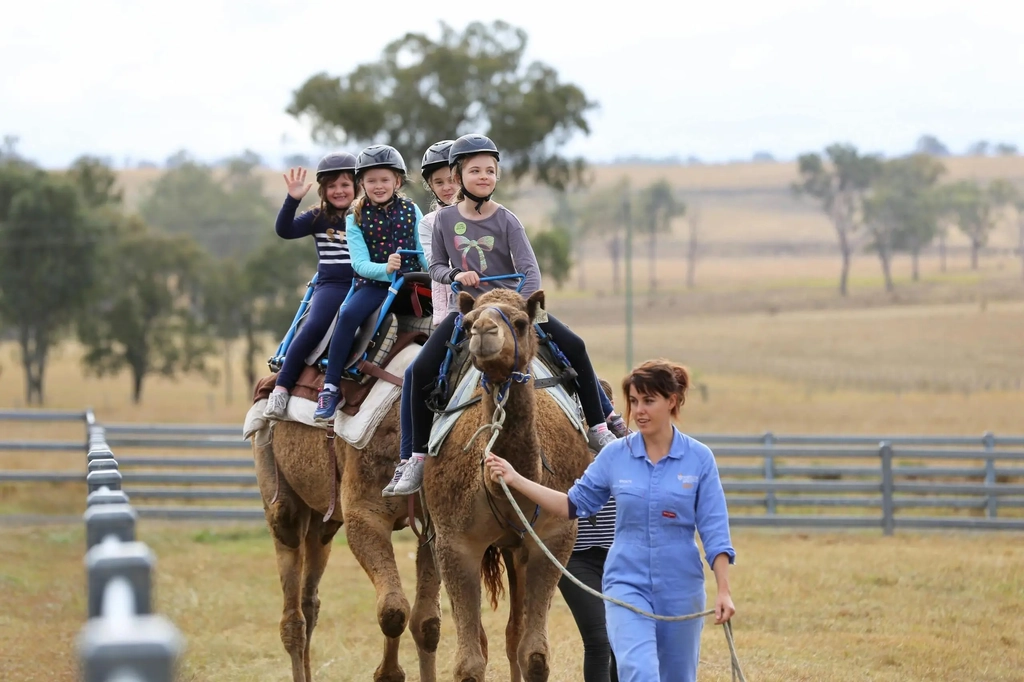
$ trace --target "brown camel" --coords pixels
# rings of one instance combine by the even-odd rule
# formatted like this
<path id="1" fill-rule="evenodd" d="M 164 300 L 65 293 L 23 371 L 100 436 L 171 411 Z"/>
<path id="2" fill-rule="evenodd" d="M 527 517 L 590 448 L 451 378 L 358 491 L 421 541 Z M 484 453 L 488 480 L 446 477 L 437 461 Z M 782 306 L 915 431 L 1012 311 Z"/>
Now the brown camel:
<path id="1" fill-rule="evenodd" d="M 374 674 L 374 682 L 404 682 L 406 676 L 398 661 L 399 640 L 412 616 L 414 625 L 412 634 L 418 648 L 421 682 L 433 682 L 436 678 L 435 654 L 440 634 L 440 606 L 436 572 L 429 548 L 421 546 L 417 554 L 418 587 L 415 607 L 410 615 L 410 606 L 403 592 L 391 540 L 392 532 L 406 526 L 408 518 L 408 498 L 382 498 L 381 490 L 393 476 L 399 450 L 399 408 L 396 402 L 376 431 L 370 445 L 361 451 L 338 438 L 334 439 L 340 480 L 340 502 L 327 522 L 323 520 L 331 502 L 331 486 L 336 479 L 330 461 L 325 430 L 286 420 L 274 425 L 269 444 L 258 444 L 256 436 L 252 439 L 258 480 L 267 521 L 273 535 L 284 600 L 280 632 L 283 645 L 291 657 L 293 682 L 311 682 L 310 641 L 319 612 L 318 586 L 328 560 L 334 535 L 344 524 L 349 547 L 375 587 L 377 621 L 386 638 L 383 659 Z"/>
<path id="2" fill-rule="evenodd" d="M 424 494 L 435 528 L 436 554 L 442 579 L 449 594 L 457 636 L 455 682 L 485 682 L 486 638 L 481 621 L 481 573 L 488 584 L 494 604 L 500 567 L 499 552 L 488 548 L 499 547 L 508 569 L 510 612 L 506 633 L 506 653 L 510 662 L 512 681 L 542 682 L 549 679 L 547 617 L 560 573 L 529 537 L 524 540 L 522 525 L 500 486 L 484 479 L 482 461 L 491 433 L 488 429 L 479 435 L 468 450 L 463 450 L 480 427 L 492 423 L 497 392 L 507 388 L 504 426 L 492 449 L 512 463 L 521 475 L 566 492 L 593 459 L 583 435 L 576 431 L 547 391 L 535 390 L 532 376 L 525 383 L 509 382 L 514 372 L 526 373 L 536 353 L 538 341 L 532 324 L 545 299 L 541 290 L 525 301 L 515 292 L 499 288 L 476 299 L 461 293 L 458 302 L 470 334 L 469 351 L 473 363 L 491 384 L 480 402 L 468 408 L 452 429 L 436 457 L 428 457 L 424 471 Z M 535 516 L 536 506 L 517 493 L 516 501 L 528 518 L 535 517 L 534 530 L 564 566 L 576 537 L 576 522 L 541 513 Z M 434 588 L 421 582 L 422 589 Z"/>

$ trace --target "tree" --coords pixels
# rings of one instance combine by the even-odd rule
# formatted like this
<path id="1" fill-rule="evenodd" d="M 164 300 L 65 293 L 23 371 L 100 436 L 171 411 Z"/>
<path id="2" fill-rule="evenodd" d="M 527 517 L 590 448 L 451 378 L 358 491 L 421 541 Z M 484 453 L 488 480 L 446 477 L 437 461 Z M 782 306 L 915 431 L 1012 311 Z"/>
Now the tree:
<path id="1" fill-rule="evenodd" d="M 128 368 L 132 376 L 132 399 L 137 405 L 141 400 L 145 378 L 153 373 L 172 378 L 190 372 L 206 372 L 205 360 L 211 350 L 198 309 L 204 255 L 198 244 L 187 235 L 171 235 L 155 233 L 136 217 L 123 219 L 115 237 L 106 243 L 103 258 L 105 276 L 102 280 L 99 295 L 79 324 L 79 337 L 86 350 L 82 360 L 87 372 L 98 376 L 115 375 Z"/>
<path id="2" fill-rule="evenodd" d="M 573 265 L 571 256 L 572 240 L 571 236 L 567 229 L 559 226 L 555 226 L 547 230 L 534 234 L 530 239 L 534 251 L 542 274 L 555 281 L 557 289 L 561 290 L 571 271 Z"/>
<path id="3" fill-rule="evenodd" d="M 865 223 L 871 236 L 870 246 L 879 256 L 887 292 L 895 291 L 890 268 L 893 251 L 919 249 L 934 237 L 939 216 L 939 205 L 935 200 L 934 187 L 945 169 L 941 162 L 926 154 L 915 154 L 886 162 L 871 194 L 865 200 Z M 916 252 L 912 251 L 913 256 L 916 270 Z"/>
<path id="4" fill-rule="evenodd" d="M 865 195 L 881 170 L 881 159 L 876 155 L 862 155 L 853 145 L 837 143 L 825 148 L 826 161 L 816 153 L 803 154 L 798 159 L 800 181 L 793 184 L 792 189 L 797 196 L 806 195 L 818 200 L 823 210 L 829 217 L 836 232 L 842 260 L 839 288 L 840 295 L 846 296 L 848 292 L 848 278 L 853 253 L 861 246 Z"/>
<path id="5" fill-rule="evenodd" d="M 120 206 L 123 201 L 123 191 L 117 187 L 117 176 L 110 166 L 97 157 L 87 156 L 81 156 L 73 162 L 68 172 L 69 177 L 77 187 L 86 206 L 90 208 L 100 208 L 106 206 Z"/>
<path id="6" fill-rule="evenodd" d="M 620 270 L 620 262 L 623 255 L 623 244 L 622 239 L 627 219 L 624 212 L 624 199 L 632 193 L 628 177 L 622 176 L 612 187 L 591 193 L 588 197 L 582 209 L 581 220 L 585 226 L 583 229 L 592 234 L 607 237 L 607 246 L 612 262 L 612 292 L 617 295 L 620 291 L 622 280 Z"/>
<path id="7" fill-rule="evenodd" d="M 995 146 L 995 153 L 1002 156 L 1015 156 L 1018 152 L 1018 148 L 1016 145 L 1009 143 L 1000 143 Z"/>
<path id="8" fill-rule="evenodd" d="M 377 61 L 362 64 L 346 75 L 334 78 L 323 72 L 311 76 L 296 92 L 287 113 L 311 121 L 314 141 L 358 145 L 379 141 L 397 147 L 412 168 L 425 149 L 436 141 L 469 132 L 481 132 L 495 139 L 502 152 L 502 161 L 515 180 L 530 174 L 540 183 L 561 189 L 580 179 L 584 164 L 582 159 L 567 159 L 557 152 L 577 133 L 590 134 L 586 114 L 596 106 L 577 85 L 561 82 L 556 70 L 540 61 L 523 65 L 528 38 L 525 31 L 498 20 L 489 25 L 473 21 L 461 33 L 442 22 L 440 39 L 436 41 L 422 33 L 409 33 L 388 44 Z"/>
<path id="9" fill-rule="evenodd" d="M 972 156 L 987 156 L 991 147 L 991 146 L 987 141 L 981 140 L 970 145 L 967 150 L 967 155 Z"/>
<path id="10" fill-rule="evenodd" d="M 935 136 L 930 134 L 926 134 L 919 137 L 915 146 L 915 153 L 929 155 L 939 157 L 945 157 L 951 155 L 948 147 L 944 144 Z"/>
<path id="11" fill-rule="evenodd" d="M 649 291 L 652 299 L 657 287 L 656 263 L 658 254 L 657 245 L 657 234 L 671 234 L 671 220 L 686 213 L 686 205 L 675 197 L 674 190 L 667 180 L 661 179 L 641 191 L 639 206 L 639 222 L 642 232 L 647 234 L 649 245 Z"/>
<path id="12" fill-rule="evenodd" d="M 21 160 L 14 160 L 6 153 L 0 164 L 0 317 L 16 330 L 26 381 L 26 403 L 42 405 L 44 397 L 43 385 L 48 353 L 74 321 L 91 296 L 97 271 L 94 254 L 102 226 L 85 210 L 78 190 L 69 180 L 40 170 Z"/>
<path id="13" fill-rule="evenodd" d="M 1001 207 L 1012 200 L 1012 187 L 998 182 L 994 183 L 987 188 L 972 180 L 961 180 L 946 187 L 947 207 L 958 227 L 970 240 L 971 248 L 971 269 L 977 269 L 979 250 L 987 244 L 989 234 L 996 224 L 995 215 Z"/>
<path id="14" fill-rule="evenodd" d="M 586 289 L 586 280 L 584 264 L 586 260 L 585 251 L 587 239 L 587 222 L 581 219 L 581 198 L 577 195 L 571 195 L 564 191 L 555 192 L 556 205 L 550 216 L 551 223 L 555 228 L 563 230 L 567 233 L 574 255 L 572 260 L 578 276 L 578 288 L 582 291 Z"/>
<path id="15" fill-rule="evenodd" d="M 255 174 L 256 160 L 244 154 L 227 162 L 223 181 L 218 181 L 210 167 L 185 159 L 161 175 L 140 205 L 140 213 L 147 224 L 168 234 L 189 236 L 216 257 L 243 257 L 254 249 L 262 234 L 267 234 L 274 222 L 277 209 L 263 193 L 261 181 Z"/>

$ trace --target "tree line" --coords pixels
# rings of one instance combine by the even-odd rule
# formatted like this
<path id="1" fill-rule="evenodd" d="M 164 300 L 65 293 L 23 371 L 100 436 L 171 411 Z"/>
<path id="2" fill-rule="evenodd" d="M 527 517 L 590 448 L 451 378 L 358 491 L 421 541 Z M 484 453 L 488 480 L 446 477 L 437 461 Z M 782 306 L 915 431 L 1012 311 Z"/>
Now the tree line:
<path id="1" fill-rule="evenodd" d="M 898 158 L 884 159 L 879 155 L 862 153 L 852 144 L 838 143 L 829 146 L 821 153 L 806 153 L 798 158 L 799 179 L 791 186 L 795 194 L 815 200 L 828 217 L 834 229 L 842 260 L 838 289 L 841 295 L 847 295 L 849 271 L 854 254 L 866 250 L 878 256 L 887 292 L 895 290 L 890 267 L 895 253 L 908 253 L 912 260 L 912 280 L 919 280 L 919 256 L 923 250 L 937 243 L 940 254 L 940 269 L 946 271 L 946 243 L 951 229 L 958 229 L 969 239 L 972 269 L 977 269 L 979 253 L 999 221 L 1015 213 L 1020 235 L 1020 256 L 1024 273 L 1024 193 L 1007 180 L 999 179 L 986 183 L 968 179 L 946 182 L 947 167 L 934 154 L 920 151 Z"/>

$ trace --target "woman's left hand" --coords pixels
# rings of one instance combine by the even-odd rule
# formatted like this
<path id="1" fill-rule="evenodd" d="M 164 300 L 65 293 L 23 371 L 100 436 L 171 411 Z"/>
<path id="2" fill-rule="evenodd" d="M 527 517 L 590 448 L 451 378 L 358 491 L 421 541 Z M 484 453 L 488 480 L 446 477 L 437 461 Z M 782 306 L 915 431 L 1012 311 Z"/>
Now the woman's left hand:
<path id="1" fill-rule="evenodd" d="M 386 271 L 389 276 L 400 269 L 402 264 L 402 258 L 400 254 L 394 253 L 389 256 L 388 258 Z"/>
<path id="2" fill-rule="evenodd" d="M 715 607 L 715 624 L 722 624 L 730 620 L 736 611 L 734 604 L 729 593 L 720 593 L 716 596 Z"/>

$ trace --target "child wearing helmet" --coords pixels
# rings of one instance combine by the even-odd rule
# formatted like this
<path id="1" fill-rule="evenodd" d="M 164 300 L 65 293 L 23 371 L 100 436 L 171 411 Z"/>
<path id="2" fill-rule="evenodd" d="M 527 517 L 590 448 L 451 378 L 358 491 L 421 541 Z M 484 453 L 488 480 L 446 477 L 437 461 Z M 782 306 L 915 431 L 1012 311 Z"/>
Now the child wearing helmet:
<path id="1" fill-rule="evenodd" d="M 422 250 L 418 234 L 418 224 L 423 215 L 417 205 L 398 191 L 405 180 L 407 173 L 404 160 L 396 149 L 387 145 L 373 145 L 363 150 L 356 159 L 355 178 L 361 193 L 346 219 L 346 231 L 354 275 L 351 295 L 341 308 L 328 353 L 328 364 L 323 388 L 320 392 L 314 418 L 318 421 L 331 421 L 339 404 L 341 375 L 348 360 L 357 330 L 386 299 L 391 275 L 397 271 L 419 271 L 427 268 L 425 257 L 398 254 L 400 250 Z"/>
<path id="2" fill-rule="evenodd" d="M 306 183 L 307 171 L 301 168 L 292 168 L 283 176 L 287 187 L 287 193 L 275 225 L 276 234 L 283 239 L 297 239 L 310 236 L 314 237 L 318 258 L 317 277 L 305 321 L 286 350 L 284 361 L 276 379 L 276 385 L 269 397 L 264 416 L 274 419 L 284 419 L 291 391 L 295 386 L 307 356 L 315 348 L 329 328 L 352 284 L 353 272 L 344 226 L 345 214 L 355 197 L 355 179 L 356 157 L 346 152 L 334 152 L 323 157 L 318 164 L 315 175 L 320 205 L 296 216 L 297 209 L 313 183 Z"/>
<path id="3" fill-rule="evenodd" d="M 490 200 L 499 177 L 499 152 L 494 143 L 484 135 L 470 134 L 461 137 L 450 146 L 449 163 L 453 178 L 460 185 L 455 204 L 438 210 L 433 225 L 430 271 L 432 279 L 446 286 L 456 281 L 473 297 L 482 294 L 480 276 L 517 272 L 526 276 L 521 294 L 526 298 L 541 287 L 540 270 L 524 227 L 512 211 Z M 412 365 L 411 379 L 404 382 L 403 393 L 412 392 L 403 402 L 411 408 L 411 456 L 406 459 L 406 453 L 391 482 L 381 493 L 385 496 L 410 494 L 418 491 L 422 484 L 423 466 L 433 417 L 426 403 L 433 380 L 443 359 L 458 315 L 456 311 L 449 314 L 435 329 Z M 589 427 L 588 439 L 592 448 L 598 451 L 617 438 L 606 421 L 611 415 L 602 404 L 600 387 L 582 339 L 549 313 L 548 320 L 540 325 L 558 344 L 578 374 L 579 396 Z M 515 288 L 514 280 L 497 280 L 492 285 Z"/>
<path id="4" fill-rule="evenodd" d="M 434 200 L 431 205 L 431 211 L 424 216 L 419 225 L 419 234 L 425 257 L 429 263 L 431 256 L 432 232 L 435 219 L 438 209 L 451 205 L 458 191 L 458 185 L 454 182 L 448 162 L 449 152 L 454 140 L 443 140 L 431 145 L 423 155 L 421 166 L 421 174 L 424 186 L 433 194 Z M 433 326 L 440 324 L 448 314 L 449 296 L 449 289 L 439 282 L 432 280 Z"/>

